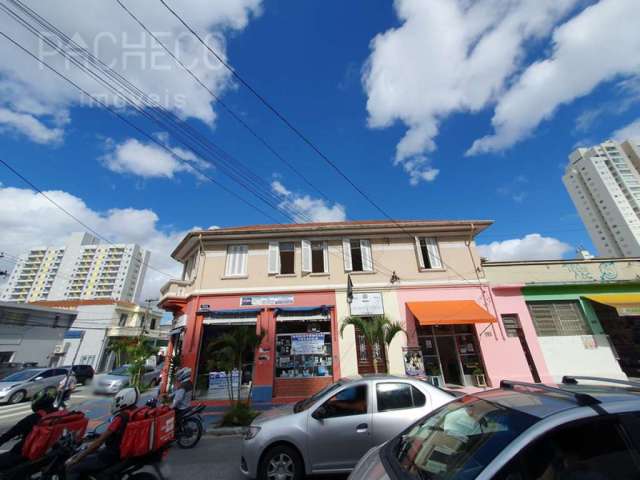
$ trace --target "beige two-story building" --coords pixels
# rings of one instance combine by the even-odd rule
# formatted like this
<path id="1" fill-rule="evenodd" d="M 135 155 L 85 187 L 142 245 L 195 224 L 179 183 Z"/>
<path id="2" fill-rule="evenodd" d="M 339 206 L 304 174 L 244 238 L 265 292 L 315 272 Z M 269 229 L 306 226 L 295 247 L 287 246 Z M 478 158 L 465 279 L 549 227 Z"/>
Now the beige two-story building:
<path id="1" fill-rule="evenodd" d="M 487 221 L 358 221 L 283 225 L 261 225 L 190 232 L 177 246 L 171 256 L 185 265 L 182 279 L 168 282 L 162 289 L 161 306 L 174 313 L 172 345 L 182 364 L 196 369 L 198 395 L 213 395 L 217 374 L 212 347 L 220 336 L 239 325 L 251 325 L 264 334 L 262 345 L 255 353 L 252 370 L 241 375 L 244 382 L 253 382 L 253 399 L 259 401 L 304 396 L 343 376 L 381 371 L 404 375 L 407 371 L 406 358 L 422 357 L 424 373 L 445 383 L 469 385 L 478 374 L 492 381 L 496 371 L 504 370 L 496 352 L 503 340 L 473 238 L 492 223 Z M 362 335 L 349 326 L 340 335 L 341 325 L 345 317 L 384 315 L 403 326 L 405 332 L 396 336 L 389 346 L 367 344 Z M 348 303 L 348 290 L 354 294 Z M 354 288 L 348 289 L 349 277 Z"/>

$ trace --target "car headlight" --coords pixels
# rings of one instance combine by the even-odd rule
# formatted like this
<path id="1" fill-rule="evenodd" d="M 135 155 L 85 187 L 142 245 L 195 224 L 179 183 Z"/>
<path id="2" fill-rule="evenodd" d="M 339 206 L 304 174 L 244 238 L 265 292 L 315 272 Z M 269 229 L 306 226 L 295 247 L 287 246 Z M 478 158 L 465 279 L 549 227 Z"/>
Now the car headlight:
<path id="1" fill-rule="evenodd" d="M 244 439 L 247 440 L 253 439 L 259 432 L 261 429 L 261 427 L 255 426 L 251 426 L 247 427 L 244 433 Z"/>

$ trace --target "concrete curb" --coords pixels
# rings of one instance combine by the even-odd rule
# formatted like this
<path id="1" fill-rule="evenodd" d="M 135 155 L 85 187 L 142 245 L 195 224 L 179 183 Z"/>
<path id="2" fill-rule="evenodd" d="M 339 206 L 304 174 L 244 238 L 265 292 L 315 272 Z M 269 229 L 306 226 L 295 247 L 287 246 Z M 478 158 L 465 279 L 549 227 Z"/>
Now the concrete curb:
<path id="1" fill-rule="evenodd" d="M 244 434 L 245 427 L 209 427 L 204 433 L 204 435 L 209 436 L 217 437 L 224 436 L 238 436 Z"/>

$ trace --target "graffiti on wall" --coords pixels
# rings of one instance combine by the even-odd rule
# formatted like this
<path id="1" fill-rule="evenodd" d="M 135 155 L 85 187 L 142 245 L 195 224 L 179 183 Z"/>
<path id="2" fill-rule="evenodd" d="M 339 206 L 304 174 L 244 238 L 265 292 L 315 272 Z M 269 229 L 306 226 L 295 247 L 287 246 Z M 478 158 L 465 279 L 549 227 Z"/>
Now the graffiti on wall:
<path id="1" fill-rule="evenodd" d="M 615 262 L 603 262 L 598 264 L 597 271 L 593 268 L 588 268 L 596 266 L 592 264 L 590 265 L 571 263 L 562 266 L 573 274 L 575 280 L 580 281 L 595 281 L 606 282 L 613 281 L 618 279 L 618 274 Z"/>

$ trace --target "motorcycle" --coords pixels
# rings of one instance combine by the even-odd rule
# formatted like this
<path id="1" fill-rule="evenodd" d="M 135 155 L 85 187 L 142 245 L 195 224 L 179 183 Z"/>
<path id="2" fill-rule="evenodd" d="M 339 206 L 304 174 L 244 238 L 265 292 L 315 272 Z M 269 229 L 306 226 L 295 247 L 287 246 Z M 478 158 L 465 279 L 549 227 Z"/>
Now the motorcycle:
<path id="1" fill-rule="evenodd" d="M 205 408 L 205 406 L 200 404 L 198 405 L 194 405 L 176 417 L 176 427 L 175 434 L 176 442 L 181 449 L 190 449 L 196 446 L 202 436 L 204 428 L 203 425 L 203 420 L 200 414 Z"/>
<path id="2" fill-rule="evenodd" d="M 177 415 L 176 414 L 175 440 L 179 448 L 186 449 L 194 448 L 198 443 L 201 438 L 204 431 L 203 420 L 200 414 L 205 408 L 205 405 L 200 404 L 196 404 Z M 157 407 L 158 398 L 152 398 L 146 402 L 146 406 L 153 408 Z"/>

